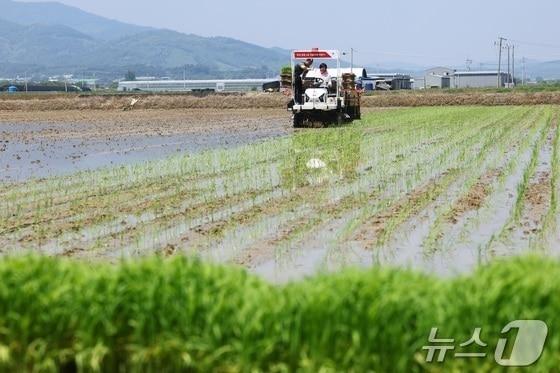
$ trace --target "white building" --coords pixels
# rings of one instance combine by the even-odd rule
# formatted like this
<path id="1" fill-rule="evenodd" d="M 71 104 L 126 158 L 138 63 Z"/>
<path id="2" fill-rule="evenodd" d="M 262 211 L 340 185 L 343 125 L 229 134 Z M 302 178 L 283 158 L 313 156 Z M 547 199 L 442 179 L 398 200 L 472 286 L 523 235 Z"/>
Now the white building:
<path id="1" fill-rule="evenodd" d="M 443 89 L 452 87 L 452 77 L 456 71 L 450 68 L 442 67 L 435 67 L 426 71 L 424 77 L 414 79 L 419 82 L 413 87 L 416 89 L 429 89 L 438 88 Z"/>
<path id="2" fill-rule="evenodd" d="M 481 88 L 504 87 L 512 81 L 510 75 L 506 72 L 500 72 L 500 78 L 498 79 L 498 71 L 464 71 L 462 72 L 455 72 L 453 84 L 454 88 Z"/>
<path id="3" fill-rule="evenodd" d="M 232 92 L 263 91 L 263 85 L 278 79 L 231 79 L 229 80 L 159 80 L 155 81 L 147 80 L 125 81 L 118 82 L 118 91 L 139 91 L 162 92 L 178 92 L 201 91 Z"/>
<path id="4" fill-rule="evenodd" d="M 423 77 L 415 78 L 415 89 L 424 89 L 438 88 L 442 89 L 449 88 L 486 88 L 505 87 L 513 81 L 510 74 L 501 71 L 499 79 L 497 71 L 458 71 L 444 67 L 436 67 L 426 71 Z"/>

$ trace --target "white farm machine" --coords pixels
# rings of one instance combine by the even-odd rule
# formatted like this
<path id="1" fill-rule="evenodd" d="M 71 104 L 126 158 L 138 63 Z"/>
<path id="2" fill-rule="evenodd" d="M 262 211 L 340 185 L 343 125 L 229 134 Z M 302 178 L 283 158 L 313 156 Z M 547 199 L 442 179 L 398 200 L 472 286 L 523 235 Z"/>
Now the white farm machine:
<path id="1" fill-rule="evenodd" d="M 293 113 L 293 127 L 321 127 L 331 124 L 337 124 L 348 123 L 360 118 L 360 93 L 356 90 L 354 74 L 349 73 L 343 74 L 340 64 L 340 52 L 336 50 L 323 50 L 314 49 L 310 50 L 294 50 L 291 55 L 292 81 L 291 91 L 292 99 L 288 105 L 288 110 Z M 336 67 L 328 67 L 329 82 L 325 82 L 318 69 L 310 69 L 301 77 L 296 76 L 296 64 L 301 63 L 307 59 L 336 61 Z M 295 84 L 301 84 L 299 88 Z"/>

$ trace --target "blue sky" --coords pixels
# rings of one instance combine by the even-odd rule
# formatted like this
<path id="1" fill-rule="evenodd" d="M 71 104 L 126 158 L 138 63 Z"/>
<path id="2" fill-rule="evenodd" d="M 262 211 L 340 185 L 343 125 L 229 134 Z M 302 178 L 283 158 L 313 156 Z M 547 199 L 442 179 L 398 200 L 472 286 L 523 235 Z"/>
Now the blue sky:
<path id="1" fill-rule="evenodd" d="M 410 65 L 428 65 L 437 64 L 464 66 L 466 59 L 471 59 L 475 68 L 482 62 L 496 61 L 497 50 L 493 42 L 501 35 L 517 41 L 516 53 L 518 57 L 546 60 L 560 59 L 559 28 L 557 18 L 560 14 L 560 2 L 556 0 L 475 0 L 467 1 L 443 0 L 343 1 L 325 0 L 301 2 L 291 1 L 285 2 L 238 0 L 189 1 L 171 0 L 146 1 L 130 0 L 60 0 L 60 2 L 103 16 L 131 23 L 169 29 L 206 36 L 227 36 L 269 47 L 276 46 L 288 49 L 313 47 L 346 49 L 353 47 L 358 50 L 356 62 L 371 65 L 400 62 Z"/>

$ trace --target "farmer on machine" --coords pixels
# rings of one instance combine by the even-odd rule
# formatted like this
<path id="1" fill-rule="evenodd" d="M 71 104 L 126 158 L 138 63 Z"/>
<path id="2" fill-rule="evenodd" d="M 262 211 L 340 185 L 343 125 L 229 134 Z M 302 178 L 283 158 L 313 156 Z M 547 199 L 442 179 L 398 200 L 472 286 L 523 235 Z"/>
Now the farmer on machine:
<path id="1" fill-rule="evenodd" d="M 328 71 L 328 67 L 325 63 L 321 63 L 320 68 L 320 77 L 322 80 L 320 87 L 325 88 L 331 88 L 332 86 L 332 80 L 330 75 Z"/>
<path id="2" fill-rule="evenodd" d="M 313 59 L 307 59 L 304 63 L 300 63 L 294 66 L 294 100 L 296 104 L 301 104 L 303 95 L 303 80 L 309 71 L 313 63 Z"/>

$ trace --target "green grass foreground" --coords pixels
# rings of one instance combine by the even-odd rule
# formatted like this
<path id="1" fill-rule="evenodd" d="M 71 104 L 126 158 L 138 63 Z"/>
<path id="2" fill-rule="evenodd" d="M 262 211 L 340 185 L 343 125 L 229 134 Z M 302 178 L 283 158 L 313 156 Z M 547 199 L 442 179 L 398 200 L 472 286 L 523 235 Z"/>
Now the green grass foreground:
<path id="1" fill-rule="evenodd" d="M 465 278 L 442 279 L 402 270 L 376 269 L 367 271 L 349 270 L 336 275 L 322 276 L 280 287 L 268 284 L 240 269 L 206 264 L 182 257 L 169 260 L 154 258 L 116 265 L 83 263 L 70 260 L 28 257 L 3 259 L 0 266 L 0 371 L 104 371 L 108 372 L 221 371 L 226 372 L 249 371 L 308 372 L 351 371 L 409 372 L 414 371 L 495 371 L 494 350 L 502 328 L 511 321 L 518 319 L 539 319 L 548 323 L 549 333 L 544 353 L 531 371 L 552 371 L 560 364 L 560 336 L 556 329 L 560 322 L 560 262 L 533 257 L 492 264 Z M 488 344 L 488 359 L 448 359 L 446 365 L 424 363 L 428 335 L 431 327 L 440 327 L 439 338 L 455 338 L 457 346 L 471 337 L 475 327 L 482 327 L 482 340 Z"/>

